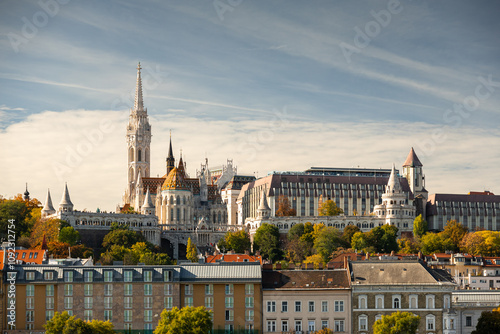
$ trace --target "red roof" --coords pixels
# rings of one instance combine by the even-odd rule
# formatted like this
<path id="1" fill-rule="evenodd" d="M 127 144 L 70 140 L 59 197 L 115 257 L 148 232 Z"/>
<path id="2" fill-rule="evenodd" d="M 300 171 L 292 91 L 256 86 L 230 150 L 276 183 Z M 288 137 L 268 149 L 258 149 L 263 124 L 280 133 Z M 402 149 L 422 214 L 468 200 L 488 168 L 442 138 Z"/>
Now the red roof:
<path id="1" fill-rule="evenodd" d="M 414 147 L 412 147 L 403 165 L 403 167 L 407 166 L 414 167 L 421 167 L 423 166 L 419 159 L 418 158 L 413 148 Z"/>
<path id="2" fill-rule="evenodd" d="M 24 249 L 22 250 L 15 250 L 16 255 L 15 256 L 16 264 L 22 263 L 23 264 L 34 264 L 41 265 L 46 258 L 45 254 L 46 250 L 38 249 Z M 3 270 L 4 266 L 4 260 L 8 265 L 9 261 L 9 256 L 8 251 L 4 258 L 4 250 L 0 250 L 0 270 Z"/>
<path id="3" fill-rule="evenodd" d="M 205 263 L 214 263 L 219 260 L 225 262 L 259 262 L 262 266 L 262 257 L 257 255 L 239 254 L 219 254 L 215 255 L 211 255 L 207 256 Z"/>

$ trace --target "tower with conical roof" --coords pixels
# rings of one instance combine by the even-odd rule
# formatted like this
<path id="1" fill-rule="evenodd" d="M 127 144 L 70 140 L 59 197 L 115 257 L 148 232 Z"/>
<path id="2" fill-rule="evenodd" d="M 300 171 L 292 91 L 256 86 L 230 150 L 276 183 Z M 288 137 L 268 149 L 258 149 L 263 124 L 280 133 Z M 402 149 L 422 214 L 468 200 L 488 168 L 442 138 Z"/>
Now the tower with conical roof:
<path id="1" fill-rule="evenodd" d="M 137 68 L 137 77 L 135 99 L 133 108 L 131 108 L 127 128 L 127 134 L 126 134 L 128 150 L 128 185 L 124 197 L 124 203 L 133 204 L 135 199 L 135 191 L 138 175 L 140 174 L 142 178 L 150 176 L 150 153 L 151 131 L 151 126 L 148 119 L 147 108 L 144 108 L 142 87 L 141 70 L 140 62 Z"/>
<path id="2" fill-rule="evenodd" d="M 257 209 L 257 218 L 263 219 L 264 218 L 268 218 L 271 214 L 271 210 L 269 206 L 267 201 L 266 194 L 265 190 L 263 189 L 261 193 L 261 197 L 259 206 Z"/>
<path id="3" fill-rule="evenodd" d="M 50 189 L 48 189 L 48 190 L 44 206 L 41 212 L 41 216 L 44 217 L 49 216 L 56 213 L 56 211 L 53 206 L 50 193 Z"/>
<path id="4" fill-rule="evenodd" d="M 23 200 L 25 201 L 29 201 L 30 199 L 30 194 L 28 190 L 28 185 L 26 182 L 26 189 L 23 195 Z"/>
<path id="5" fill-rule="evenodd" d="M 67 183 L 66 182 L 65 186 L 61 201 L 59 204 L 58 212 L 72 212 L 73 210 L 73 204 L 71 201 L 67 185 Z"/>
<path id="6" fill-rule="evenodd" d="M 422 214 L 423 218 L 426 219 L 426 205 L 428 197 L 428 192 L 425 188 L 425 176 L 423 173 L 423 165 L 417 156 L 413 148 L 412 147 L 403 165 L 403 175 L 407 180 L 415 199 L 415 205 L 417 210 L 416 215 Z"/>
<path id="7" fill-rule="evenodd" d="M 147 191 L 145 197 L 144 202 L 141 208 L 141 213 L 147 215 L 151 215 L 155 214 L 155 206 L 152 201 L 149 189 L 149 187 L 148 186 Z"/>
<path id="8" fill-rule="evenodd" d="M 170 138 L 169 149 L 168 154 L 166 160 L 166 175 L 168 175 L 175 167 L 175 159 L 173 155 L 171 132 L 170 134 Z"/>

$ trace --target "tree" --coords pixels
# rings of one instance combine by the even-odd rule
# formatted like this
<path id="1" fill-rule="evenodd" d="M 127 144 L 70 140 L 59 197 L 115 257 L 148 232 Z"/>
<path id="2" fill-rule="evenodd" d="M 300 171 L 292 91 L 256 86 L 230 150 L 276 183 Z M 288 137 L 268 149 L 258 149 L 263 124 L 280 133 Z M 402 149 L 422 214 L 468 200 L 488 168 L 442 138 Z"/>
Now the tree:
<path id="1" fill-rule="evenodd" d="M 295 262 L 299 262 L 303 261 L 306 257 L 310 256 L 314 253 L 314 249 L 315 229 L 312 223 L 308 222 L 304 224 L 302 223 L 295 224 L 289 231 L 287 235 L 288 242 L 287 245 L 287 250 L 289 259 Z"/>
<path id="2" fill-rule="evenodd" d="M 415 334 L 417 331 L 420 319 L 420 316 L 416 316 L 409 312 L 398 312 L 400 311 L 387 315 L 383 315 L 381 319 L 376 321 L 373 326 L 373 334 Z"/>
<path id="3" fill-rule="evenodd" d="M 345 242 L 347 247 L 348 247 L 351 245 L 352 237 L 355 233 L 360 232 L 360 228 L 358 226 L 354 225 L 348 225 L 344 228 L 342 238 L 343 238 Z"/>
<path id="4" fill-rule="evenodd" d="M 500 232 L 484 230 L 482 231 L 472 232 L 466 234 L 460 243 L 460 249 L 465 252 L 473 255 L 494 256 L 500 256 Z"/>
<path id="5" fill-rule="evenodd" d="M 340 231 L 334 227 L 325 227 L 319 232 L 314 242 L 314 247 L 316 251 L 322 258 L 325 263 L 330 260 L 333 252 L 339 247 L 343 246 L 343 242 Z"/>
<path id="6" fill-rule="evenodd" d="M 64 243 L 57 241 L 52 241 L 54 242 L 49 242 L 47 245 L 49 254 L 55 258 L 67 258 L 69 255 L 69 251 L 70 245 L 66 243 Z"/>
<path id="7" fill-rule="evenodd" d="M 319 215 L 320 216 L 336 216 L 342 214 L 343 214 L 343 210 L 336 205 L 335 201 L 331 200 L 326 200 L 328 201 L 323 202 L 318 209 Z"/>
<path id="8" fill-rule="evenodd" d="M 31 230 L 32 225 L 30 224 L 32 212 L 30 208 L 24 200 L 2 200 L 0 203 L 0 238 L 3 238 L 4 240 L 8 240 L 8 230 L 15 231 L 15 235 L 16 239 L 22 236 L 28 236 Z M 8 220 L 13 221 L 12 225 Z M 8 228 L 13 225 L 15 228 Z"/>
<path id="9" fill-rule="evenodd" d="M 69 316 L 67 311 L 61 313 L 57 312 L 54 315 L 52 319 L 47 322 L 44 326 L 46 330 L 46 334 L 113 334 L 114 332 L 112 323 L 108 321 L 105 322 L 97 320 L 93 320 L 90 322 L 86 322 L 74 316 Z"/>
<path id="10" fill-rule="evenodd" d="M 313 263 L 315 268 L 319 268 L 320 263 L 321 264 L 325 264 L 325 261 L 324 261 L 322 256 L 318 254 L 314 254 L 314 255 L 309 256 L 302 262 L 305 264 Z"/>
<path id="11" fill-rule="evenodd" d="M 427 232 L 421 239 L 421 250 L 423 254 L 441 253 L 449 250 L 453 249 L 453 245 L 449 239 L 445 239 L 442 233 L 435 233 Z"/>
<path id="12" fill-rule="evenodd" d="M 421 238 L 427 231 L 428 227 L 428 223 L 423 219 L 421 213 L 420 215 L 416 217 L 413 223 L 413 235 L 418 238 Z"/>
<path id="13" fill-rule="evenodd" d="M 198 260 L 197 254 L 198 255 L 196 244 L 192 243 L 191 238 L 188 238 L 186 253 L 186 258 L 192 262 L 197 262 Z"/>
<path id="14" fill-rule="evenodd" d="M 43 219 L 39 218 L 35 223 L 32 229 L 30 237 L 30 242 L 32 247 L 37 248 L 41 248 L 44 237 L 47 243 L 54 242 L 58 242 L 59 229 L 61 220 L 57 219 Z"/>
<path id="15" fill-rule="evenodd" d="M 108 250 L 113 245 L 119 245 L 129 249 L 133 245 L 138 242 L 146 242 L 145 237 L 139 232 L 134 231 L 130 230 L 127 226 L 120 227 L 116 227 L 116 224 L 114 229 L 112 225 L 111 231 L 104 237 L 102 245 L 104 249 Z"/>
<path id="16" fill-rule="evenodd" d="M 282 195 L 281 194 L 278 198 L 278 208 L 275 213 L 276 216 L 296 216 L 296 210 L 292 208 L 289 201 L 288 196 Z"/>
<path id="17" fill-rule="evenodd" d="M 238 230 L 240 231 L 230 232 L 230 231 L 225 234 L 224 239 L 225 243 L 221 244 L 226 250 L 232 250 L 237 253 L 243 253 L 251 248 L 251 243 L 249 234 L 244 230 Z"/>
<path id="18" fill-rule="evenodd" d="M 179 310 L 176 306 L 171 311 L 164 310 L 162 311 L 158 325 L 153 334 L 209 334 L 212 328 L 211 312 L 206 309 L 202 306 L 199 307 L 185 307 Z"/>
<path id="19" fill-rule="evenodd" d="M 362 232 L 355 232 L 351 239 L 351 247 L 354 249 L 359 251 L 362 250 L 366 249 L 368 247 L 368 243 L 365 234 Z"/>
<path id="20" fill-rule="evenodd" d="M 254 236 L 254 250 L 259 250 L 262 256 L 273 261 L 281 259 L 282 255 L 279 243 L 279 229 L 275 226 L 267 223 L 263 223 L 257 230 Z"/>
<path id="21" fill-rule="evenodd" d="M 448 221 L 442 234 L 445 239 L 449 239 L 451 243 L 452 249 L 448 249 L 458 253 L 460 243 L 463 238 L 468 231 L 468 228 L 455 220 Z"/>
<path id="22" fill-rule="evenodd" d="M 476 328 L 477 329 L 470 334 L 495 334 L 500 333 L 500 307 L 492 310 L 491 312 L 487 311 L 482 312 L 477 324 Z"/>
<path id="23" fill-rule="evenodd" d="M 72 246 L 74 245 L 80 240 L 80 236 L 79 232 L 75 230 L 72 226 L 66 226 L 68 227 L 63 227 L 59 232 L 59 236 L 58 238 L 60 242 L 64 242 L 69 244 Z"/>
<path id="24" fill-rule="evenodd" d="M 414 238 L 409 238 L 405 237 L 397 240 L 400 252 L 404 254 L 415 254 L 419 252 L 420 250 L 420 245 L 416 239 Z"/>
<path id="25" fill-rule="evenodd" d="M 320 330 L 314 332 L 313 334 L 334 334 L 333 330 L 332 330 L 328 328 L 324 328 Z"/>

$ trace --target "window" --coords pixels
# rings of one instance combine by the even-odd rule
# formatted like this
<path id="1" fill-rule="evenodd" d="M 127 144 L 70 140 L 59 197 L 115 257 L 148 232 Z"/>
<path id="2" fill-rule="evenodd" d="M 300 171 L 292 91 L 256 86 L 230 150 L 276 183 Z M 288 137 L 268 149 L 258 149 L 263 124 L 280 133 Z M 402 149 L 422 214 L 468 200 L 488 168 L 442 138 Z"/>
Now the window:
<path id="1" fill-rule="evenodd" d="M 171 309 L 173 306 L 173 298 L 171 297 L 165 297 L 164 300 L 164 307 L 167 309 Z"/>
<path id="2" fill-rule="evenodd" d="M 86 322 L 92 321 L 93 317 L 93 311 L 91 310 L 84 310 L 84 321 L 88 321 Z"/>
<path id="3" fill-rule="evenodd" d="M 281 331 L 284 332 L 288 332 L 288 321 L 286 320 L 282 320 L 281 325 Z"/>
<path id="4" fill-rule="evenodd" d="M 34 281 L 35 279 L 35 272 L 33 271 L 27 271 L 26 274 L 26 280 L 29 281 Z"/>
<path id="5" fill-rule="evenodd" d="M 124 308 L 129 309 L 131 309 L 133 306 L 133 297 L 124 297 Z"/>
<path id="6" fill-rule="evenodd" d="M 252 284 L 246 284 L 245 287 L 245 294 L 248 294 L 253 295 L 254 293 L 254 285 Z"/>
<path id="7" fill-rule="evenodd" d="M 133 271 L 129 270 L 125 270 L 127 271 L 124 271 L 124 282 L 132 282 L 133 278 Z"/>
<path id="8" fill-rule="evenodd" d="M 64 295 L 67 296 L 72 296 L 73 294 L 73 285 L 71 284 L 65 284 L 64 287 Z"/>
<path id="9" fill-rule="evenodd" d="M 46 297 L 46 309 L 50 310 L 53 309 L 54 309 L 54 297 Z"/>
<path id="10" fill-rule="evenodd" d="M 226 284 L 225 287 L 225 294 L 228 295 L 232 295 L 234 290 L 233 284 Z"/>
<path id="11" fill-rule="evenodd" d="M 104 321 L 108 321 L 112 322 L 113 321 L 112 310 L 104 310 Z"/>
<path id="12" fill-rule="evenodd" d="M 183 306 L 193 306 L 193 297 L 185 297 L 185 305 Z"/>
<path id="13" fill-rule="evenodd" d="M 164 281 L 167 282 L 171 282 L 172 280 L 172 271 L 165 271 L 163 272 L 164 276 Z"/>
<path id="14" fill-rule="evenodd" d="M 124 295 L 127 296 L 131 296 L 133 293 L 133 288 L 132 284 L 125 284 L 124 287 Z"/>
<path id="15" fill-rule="evenodd" d="M 267 301 L 267 312 L 276 312 L 276 302 L 274 301 Z"/>
<path id="16" fill-rule="evenodd" d="M 367 296 L 365 295 L 361 295 L 359 296 L 358 297 L 358 309 L 366 309 L 367 307 Z"/>
<path id="17" fill-rule="evenodd" d="M 53 272 L 49 271 L 45 271 L 47 272 L 44 272 L 44 279 L 47 280 L 53 280 Z"/>
<path id="18" fill-rule="evenodd" d="M 26 285 L 26 296 L 30 296 L 30 297 L 34 296 L 34 285 L 30 284 L 28 285 Z"/>
<path id="19" fill-rule="evenodd" d="M 132 320 L 132 310 L 124 310 L 124 321 L 127 322 L 131 322 Z"/>
<path id="20" fill-rule="evenodd" d="M 205 297 L 205 307 L 208 308 L 213 308 L 213 297 L 209 296 L 207 297 Z"/>
<path id="21" fill-rule="evenodd" d="M 234 304 L 234 298 L 232 297 L 225 297 L 225 307 L 228 308 L 233 308 Z"/>
<path id="22" fill-rule="evenodd" d="M 375 317 L 375 321 L 381 320 L 382 316 L 381 314 L 377 314 Z"/>
<path id="23" fill-rule="evenodd" d="M 104 297 L 104 308 L 107 309 L 111 309 L 113 306 L 113 297 Z"/>
<path id="24" fill-rule="evenodd" d="M 151 322 L 152 320 L 152 316 L 153 316 L 152 312 L 154 311 L 150 310 L 144 310 L 144 321 L 147 322 Z"/>
<path id="25" fill-rule="evenodd" d="M 192 295 L 193 293 L 193 285 L 189 284 L 186 284 L 185 287 L 185 295 Z"/>
<path id="26" fill-rule="evenodd" d="M 444 298 L 444 308 L 448 309 L 449 307 L 450 309 L 450 297 L 449 295 L 445 295 Z"/>
<path id="27" fill-rule="evenodd" d="M 208 295 L 213 295 L 213 284 L 206 284 L 205 287 L 205 294 Z"/>
<path id="28" fill-rule="evenodd" d="M 335 303 L 335 312 L 344 312 L 344 301 L 342 300 L 336 300 Z M 328 311 L 323 311 L 326 312 Z"/>
<path id="29" fill-rule="evenodd" d="M 149 271 L 144 271 L 143 275 L 144 281 L 145 282 L 152 282 L 152 271 L 148 270 Z"/>
<path id="30" fill-rule="evenodd" d="M 93 282 L 93 271 L 90 271 L 86 270 L 88 271 L 84 271 L 84 281 L 87 282 Z"/>
<path id="31" fill-rule="evenodd" d="M 112 296 L 113 292 L 113 285 L 111 284 L 105 284 L 104 287 L 104 295 L 107 296 Z"/>
<path id="32" fill-rule="evenodd" d="M 322 301 L 321 304 L 321 312 L 328 312 L 328 301 Z"/>
<path id="33" fill-rule="evenodd" d="M 84 308 L 87 309 L 91 309 L 93 306 L 93 298 L 91 297 L 84 297 Z"/>
<path id="34" fill-rule="evenodd" d="M 64 282 L 73 282 L 73 271 L 64 271 L 64 275 L 63 273 L 64 278 Z"/>
<path id="35" fill-rule="evenodd" d="M 434 305 L 434 295 L 427 295 L 426 298 L 426 308 L 430 309 L 434 309 L 435 308 Z"/>
<path id="36" fill-rule="evenodd" d="M 26 321 L 29 322 L 34 322 L 34 311 L 26 311 Z"/>
<path id="37" fill-rule="evenodd" d="M 472 327 L 472 316 L 466 316 L 465 321 L 465 326 L 468 327 Z"/>
<path id="38" fill-rule="evenodd" d="M 282 301 L 281 304 L 281 312 L 288 312 L 288 302 L 286 301 Z"/>
<path id="39" fill-rule="evenodd" d="M 417 309 L 418 307 L 418 295 L 411 295 L 409 296 L 410 304 L 410 308 L 413 309 Z"/>
<path id="40" fill-rule="evenodd" d="M 245 313 L 245 320 L 249 322 L 254 321 L 254 310 L 246 310 Z"/>
<path id="41" fill-rule="evenodd" d="M 382 295 L 378 295 L 375 297 L 376 301 L 376 309 L 383 309 L 384 307 L 384 296 Z"/>
<path id="42" fill-rule="evenodd" d="M 172 295 L 173 291 L 173 287 L 172 284 L 165 284 L 164 287 L 164 294 L 167 295 Z"/>
<path id="43" fill-rule="evenodd" d="M 225 313 L 226 314 L 225 319 L 227 321 L 233 321 L 234 319 L 234 311 L 232 310 L 226 310 Z"/>
<path id="44" fill-rule="evenodd" d="M 335 332 L 343 332 L 344 330 L 344 320 L 335 320 L 334 324 L 334 328 Z"/>
<path id="45" fill-rule="evenodd" d="M 26 300 L 26 309 L 34 309 L 34 297 L 27 297 Z"/>
<path id="46" fill-rule="evenodd" d="M 54 285 L 46 285 L 46 296 L 49 297 L 54 296 Z"/>
<path id="47" fill-rule="evenodd" d="M 112 282 L 113 280 L 113 271 L 109 270 L 105 270 L 107 271 L 104 271 L 104 282 Z"/>
<path id="48" fill-rule="evenodd" d="M 309 320 L 308 323 L 308 331 L 313 332 L 315 331 L 315 321 L 313 320 Z"/>
<path id="49" fill-rule="evenodd" d="M 73 297 L 64 297 L 64 308 L 67 309 L 71 309 L 73 306 Z"/>
<path id="50" fill-rule="evenodd" d="M 295 312 L 301 312 L 301 301 L 295 301 Z"/>
<path id="51" fill-rule="evenodd" d="M 153 302 L 153 298 L 151 297 L 144 297 L 144 308 L 149 309 L 147 308 L 152 308 Z"/>
<path id="52" fill-rule="evenodd" d="M 309 312 L 315 312 L 315 302 L 313 301 L 309 301 L 308 304 L 308 308 Z"/>
<path id="53" fill-rule="evenodd" d="M 321 320 L 321 329 L 327 328 L 329 327 L 328 324 L 328 320 Z"/>
<path id="54" fill-rule="evenodd" d="M 92 296 L 93 294 L 93 285 L 91 284 L 85 284 L 84 287 L 84 296 Z"/>
<path id="55" fill-rule="evenodd" d="M 50 321 L 54 316 L 54 312 L 53 310 L 49 310 L 47 311 L 46 312 L 46 321 Z"/>
<path id="56" fill-rule="evenodd" d="M 396 309 L 400 308 L 400 297 L 393 296 L 393 308 Z"/>
<path id="57" fill-rule="evenodd" d="M 359 330 L 367 330 L 367 325 L 368 317 L 364 315 L 363 315 L 358 318 L 359 322 Z"/>
<path id="58" fill-rule="evenodd" d="M 148 295 L 146 296 L 152 295 L 152 284 L 144 284 L 144 295 Z"/>
<path id="59" fill-rule="evenodd" d="M 300 320 L 295 320 L 295 331 L 299 331 L 298 332 L 302 331 L 302 321 Z"/>
<path id="60" fill-rule="evenodd" d="M 245 297 L 245 307 L 248 308 L 253 308 L 254 306 L 254 297 Z"/>
<path id="61" fill-rule="evenodd" d="M 270 332 L 275 332 L 276 330 L 276 321 L 274 320 L 268 320 L 267 323 L 267 331 Z"/>
<path id="62" fill-rule="evenodd" d="M 429 316 L 426 316 L 426 326 L 427 330 L 434 330 L 435 326 L 435 317 L 431 315 L 427 315 Z"/>

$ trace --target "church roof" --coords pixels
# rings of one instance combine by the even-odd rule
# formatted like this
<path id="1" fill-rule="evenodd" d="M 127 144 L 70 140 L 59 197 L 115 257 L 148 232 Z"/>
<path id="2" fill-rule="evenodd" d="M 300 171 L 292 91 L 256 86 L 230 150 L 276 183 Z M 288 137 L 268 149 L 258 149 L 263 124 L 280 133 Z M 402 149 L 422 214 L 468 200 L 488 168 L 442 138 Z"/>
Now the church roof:
<path id="1" fill-rule="evenodd" d="M 188 188 L 184 179 L 184 178 L 181 173 L 177 168 L 173 168 L 170 172 L 165 180 L 164 184 L 163 182 L 162 190 L 188 190 Z"/>
<path id="2" fill-rule="evenodd" d="M 412 167 L 421 167 L 423 166 L 416 154 L 413 148 L 414 147 L 412 147 L 403 165 L 403 167 L 409 166 Z"/>

